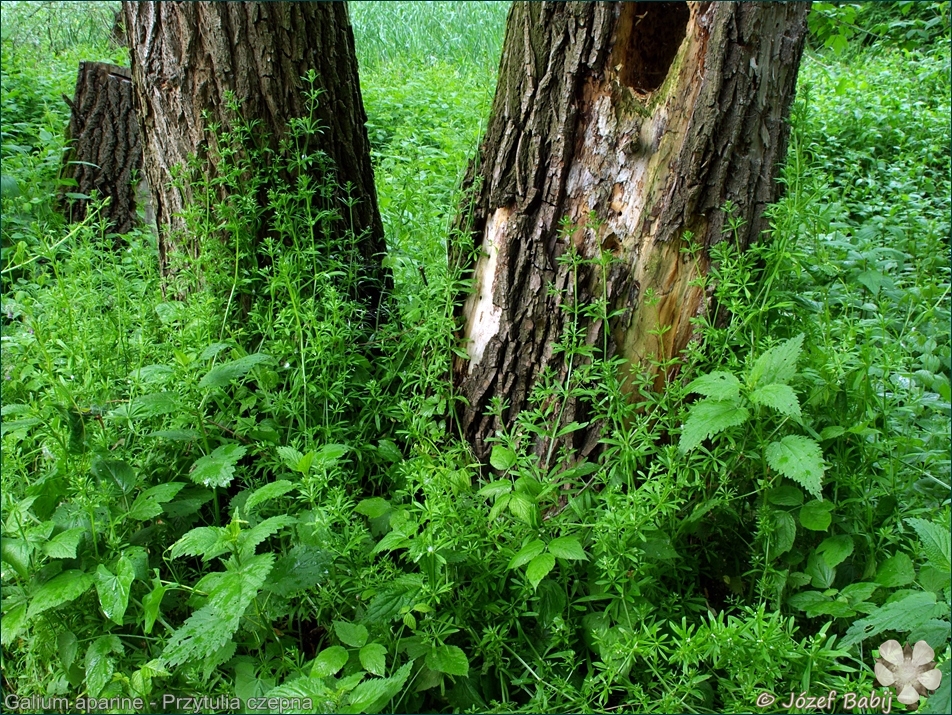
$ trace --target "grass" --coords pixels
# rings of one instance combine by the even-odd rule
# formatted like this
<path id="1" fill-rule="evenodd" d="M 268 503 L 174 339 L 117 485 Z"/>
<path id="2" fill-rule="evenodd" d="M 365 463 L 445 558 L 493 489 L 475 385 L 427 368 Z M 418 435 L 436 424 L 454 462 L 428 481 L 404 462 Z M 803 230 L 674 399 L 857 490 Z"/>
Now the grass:
<path id="1" fill-rule="evenodd" d="M 379 199 L 396 286 L 393 320 L 369 333 L 350 294 L 352 262 L 347 252 L 298 241 L 321 186 L 288 188 L 273 197 L 277 239 L 261 247 L 262 262 L 241 242 L 251 219 L 223 203 L 192 219 L 197 233 L 223 222 L 238 242 L 206 252 L 207 289 L 178 302 L 161 296 L 152 234 L 136 231 L 117 252 L 94 216 L 68 227 L 53 205 L 69 95 L 78 58 L 122 58 L 107 42 L 112 3 L 80 14 L 69 3 L 3 4 L 2 447 L 3 695 L 153 698 L 170 691 L 243 698 L 307 696 L 320 711 L 749 711 L 763 692 L 776 694 L 775 712 L 789 693 L 879 692 L 872 669 L 875 648 L 887 638 L 928 642 L 949 682 L 950 307 L 949 38 L 908 50 L 882 44 L 804 57 L 781 201 L 771 209 L 772 233 L 742 256 L 725 241 L 716 249 L 711 289 L 729 316 L 700 323 L 680 381 L 636 409 L 625 403 L 610 360 L 576 370 L 569 385 L 548 385 L 493 450 L 496 481 L 486 481 L 447 425 L 454 398 L 447 379 L 453 347 L 452 300 L 462 285 L 445 260 L 461 175 L 475 150 L 491 101 L 507 3 L 351 3 Z M 545 397 L 585 389 L 610 425 L 598 463 L 559 462 L 549 473 L 519 447 L 522 434 L 550 429 Z M 743 425 L 714 424 L 711 440 L 685 443 L 711 373 L 734 379 L 751 418 Z M 818 445 L 821 476 L 771 468 L 771 444 Z M 774 391 L 787 402 L 757 403 L 755 374 L 788 355 Z M 225 314 L 236 277 L 263 295 L 243 320 Z M 319 218 L 331 232 L 345 219 L 332 208 Z M 255 174 L 239 161 L 228 178 L 237 184 Z M 924 710 L 941 712 L 947 689 L 930 698 Z M 241 142 L 240 126 L 223 140 Z"/>

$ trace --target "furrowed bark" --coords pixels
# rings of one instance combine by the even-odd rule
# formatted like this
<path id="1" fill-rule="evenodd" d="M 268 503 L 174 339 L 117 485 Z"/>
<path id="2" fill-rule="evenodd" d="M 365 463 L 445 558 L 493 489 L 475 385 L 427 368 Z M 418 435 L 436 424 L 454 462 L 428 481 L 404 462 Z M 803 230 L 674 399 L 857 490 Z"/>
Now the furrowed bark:
<path id="1" fill-rule="evenodd" d="M 472 236 L 481 253 L 470 267 L 474 290 L 457 308 L 468 358 L 454 360 L 454 382 L 469 404 L 459 414 L 463 432 L 480 458 L 489 456 L 489 438 L 528 405 L 530 392 L 545 369 L 564 380 L 570 367 L 554 348 L 569 324 L 563 301 L 591 302 L 606 296 L 610 311 L 620 311 L 607 327 L 593 318 L 580 324 L 587 344 L 601 347 L 607 339 L 609 353 L 627 358 L 629 371 L 678 356 L 691 337 L 691 319 L 706 310 L 709 298 L 694 280 L 708 269 L 707 248 L 725 238 L 725 204 L 742 226 L 731 238 L 744 250 L 765 228 L 763 209 L 777 197 L 776 171 L 786 151 L 788 112 L 793 98 L 805 34 L 808 3 L 545 3 L 515 3 L 511 10 L 492 113 L 478 161 L 471 166 L 465 182 L 473 194 Z M 584 265 L 575 276 L 558 261 L 572 243 L 582 257 L 591 260 L 608 251 L 616 259 L 604 280 L 600 269 Z M 565 437 L 561 442 L 585 456 L 598 442 L 600 425 L 592 424 Z M 587 406 L 578 400 L 568 402 L 560 422 L 588 421 Z M 485 414 L 494 395 L 508 404 L 501 420 Z M 702 249 L 692 257 L 681 251 L 689 241 Z M 564 218 L 572 228 L 559 232 Z"/>

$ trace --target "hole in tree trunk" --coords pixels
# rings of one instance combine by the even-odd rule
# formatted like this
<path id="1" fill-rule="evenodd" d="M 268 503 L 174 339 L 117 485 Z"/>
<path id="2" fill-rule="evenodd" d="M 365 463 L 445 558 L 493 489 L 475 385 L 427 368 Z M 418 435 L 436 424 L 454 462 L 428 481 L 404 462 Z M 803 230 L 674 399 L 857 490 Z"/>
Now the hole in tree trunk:
<path id="1" fill-rule="evenodd" d="M 618 41 L 622 52 L 620 82 L 643 95 L 659 88 L 664 81 L 685 35 L 690 13 L 686 2 L 624 2 L 618 27 Z"/>

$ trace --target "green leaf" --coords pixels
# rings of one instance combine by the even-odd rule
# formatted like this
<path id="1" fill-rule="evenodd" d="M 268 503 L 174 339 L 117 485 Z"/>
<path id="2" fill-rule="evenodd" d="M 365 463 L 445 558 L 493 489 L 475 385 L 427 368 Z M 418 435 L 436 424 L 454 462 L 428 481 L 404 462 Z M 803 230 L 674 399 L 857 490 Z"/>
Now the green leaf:
<path id="1" fill-rule="evenodd" d="M 27 620 L 32 620 L 35 616 L 48 610 L 74 600 L 86 592 L 95 580 L 93 575 L 79 570 L 68 570 L 59 574 L 41 586 L 35 593 L 30 603 L 27 615 Z"/>
<path id="2" fill-rule="evenodd" d="M 909 643 L 916 643 L 920 640 L 924 640 L 935 650 L 943 648 L 949 640 L 950 632 L 952 632 L 952 625 L 948 620 L 937 619 L 933 618 L 918 626 L 912 630 L 906 640 Z"/>
<path id="3" fill-rule="evenodd" d="M 162 504 L 171 501 L 186 484 L 174 482 L 150 488 L 139 494 L 127 514 L 128 517 L 139 521 L 144 521 L 155 517 L 163 512 Z"/>
<path id="4" fill-rule="evenodd" d="M 768 490 L 765 496 L 769 503 L 779 506 L 799 506 L 803 503 L 804 499 L 802 491 L 797 487 L 790 485 L 784 485 Z"/>
<path id="5" fill-rule="evenodd" d="M 924 715 L 938 715 L 952 712 L 952 660 L 947 660 L 938 666 L 937 666 L 941 673 L 941 681 L 939 687 L 935 693 L 929 697 L 925 706 L 920 712 Z"/>
<path id="6" fill-rule="evenodd" d="M 897 587 L 907 585 L 913 582 L 915 578 L 915 573 L 911 559 L 904 553 L 900 552 L 885 560 L 879 567 L 876 572 L 875 581 L 882 586 L 889 587 Z"/>
<path id="7" fill-rule="evenodd" d="M 507 493 L 500 496 L 495 500 L 494 504 L 489 513 L 489 520 L 492 521 L 499 517 L 508 506 L 511 499 L 511 495 Z"/>
<path id="8" fill-rule="evenodd" d="M 527 496 L 522 494 L 512 494 L 509 499 L 508 506 L 512 514 L 522 521 L 530 526 L 535 526 L 539 523 L 540 519 L 539 507 L 534 500 Z"/>
<path id="9" fill-rule="evenodd" d="M 494 500 L 502 494 L 509 494 L 513 489 L 513 485 L 511 481 L 507 480 L 498 480 L 490 483 L 481 488 L 477 493 L 477 496 L 484 497 L 488 497 Z"/>
<path id="10" fill-rule="evenodd" d="M 716 400 L 735 401 L 739 396 L 741 383 L 733 374 L 723 371 L 715 371 L 699 377 L 690 383 L 685 389 L 686 394 L 697 393 Z"/>
<path id="11" fill-rule="evenodd" d="M 678 448 L 682 453 L 686 453 L 697 447 L 701 442 L 733 426 L 743 424 L 749 417 L 749 410 L 733 401 L 723 401 L 705 400 L 695 404 L 691 409 L 688 418 L 683 427 Z"/>
<path id="12" fill-rule="evenodd" d="M 392 676 L 388 678 L 377 678 L 365 680 L 355 687 L 348 697 L 348 705 L 340 711 L 346 713 L 365 713 L 372 714 L 381 712 L 395 696 L 402 691 L 412 669 L 412 663 L 407 663 Z"/>
<path id="13" fill-rule="evenodd" d="M 92 642 L 86 652 L 85 661 L 86 684 L 89 697 L 97 697 L 111 680 L 115 668 L 114 659 L 109 657 L 112 652 L 123 654 L 124 648 L 118 636 L 114 635 L 104 635 Z"/>
<path id="14" fill-rule="evenodd" d="M 371 519 L 375 519 L 380 517 L 387 513 L 391 509 L 391 505 L 387 500 L 380 497 L 372 497 L 360 501 L 355 508 L 356 512 L 366 516 Z"/>
<path id="15" fill-rule="evenodd" d="M 142 604 L 145 616 L 144 627 L 144 633 L 150 634 L 154 624 L 158 617 L 160 606 L 167 588 L 167 587 L 158 583 L 153 590 L 142 599 Z"/>
<path id="16" fill-rule="evenodd" d="M 555 566 L 555 557 L 549 553 L 542 553 L 532 559 L 527 568 L 526 575 L 533 588 L 537 588 L 539 583 Z"/>
<path id="17" fill-rule="evenodd" d="M 923 549 L 930 564 L 937 569 L 947 574 L 952 573 L 952 535 L 948 528 L 936 523 L 916 518 L 909 518 L 904 521 L 912 526 L 918 535 Z"/>
<path id="18" fill-rule="evenodd" d="M 25 603 L 20 603 L 4 613 L 2 619 L 2 628 L 0 628 L 0 644 L 8 646 L 14 643 L 20 634 L 26 627 L 28 622 L 27 611 L 27 607 Z"/>
<path id="19" fill-rule="evenodd" d="M 211 454 L 200 458 L 193 465 L 190 471 L 190 478 L 197 484 L 208 487 L 224 487 L 229 485 L 235 473 L 235 464 L 243 457 L 247 450 L 244 446 L 236 444 L 225 444 L 214 450 Z"/>
<path id="20" fill-rule="evenodd" d="M 331 443 L 323 445 L 316 453 L 315 456 L 318 462 L 326 467 L 332 466 L 334 464 L 350 450 L 346 445 Z"/>
<path id="21" fill-rule="evenodd" d="M 339 639 L 346 645 L 356 648 L 362 648 L 366 643 L 369 635 L 367 628 L 359 624 L 354 624 L 342 621 L 335 621 L 333 625 L 335 631 Z"/>
<path id="22" fill-rule="evenodd" d="M 379 676 L 384 676 L 386 671 L 386 659 L 387 649 L 382 645 L 378 643 L 369 643 L 361 648 L 359 652 L 359 659 L 362 666 L 367 671 Z"/>
<path id="23" fill-rule="evenodd" d="M 935 594 L 928 592 L 914 592 L 898 600 L 882 606 L 868 616 L 853 623 L 840 643 L 841 647 L 847 648 L 867 638 L 885 631 L 893 631 L 904 632 L 913 630 L 931 619 L 936 599 Z"/>
<path id="24" fill-rule="evenodd" d="M 469 671 L 469 662 L 463 650 L 456 646 L 448 645 L 442 645 L 434 648 L 426 655 L 425 662 L 426 666 L 435 671 L 458 676 L 467 676 Z"/>
<path id="25" fill-rule="evenodd" d="M 796 535 L 796 524 L 791 514 L 787 512 L 778 510 L 772 510 L 770 516 L 773 528 L 773 532 L 771 536 L 769 555 L 770 560 L 776 558 L 790 550 L 794 543 Z"/>
<path id="26" fill-rule="evenodd" d="M 797 336 L 778 345 L 766 351 L 756 360 L 747 380 L 749 388 L 753 390 L 759 386 L 775 383 L 785 384 L 796 374 L 796 364 L 800 354 L 804 337 L 802 333 Z"/>
<path id="27" fill-rule="evenodd" d="M 543 541 L 536 539 L 525 545 L 510 561 L 507 567 L 509 569 L 515 569 L 531 561 L 545 550 L 545 545 Z"/>
<path id="28" fill-rule="evenodd" d="M 224 363 L 213 368 L 203 377 L 199 384 L 199 388 L 214 388 L 221 387 L 245 376 L 256 365 L 274 361 L 271 357 L 262 353 L 255 353 Z"/>
<path id="29" fill-rule="evenodd" d="M 410 540 L 402 533 L 397 531 L 391 531 L 385 535 L 375 547 L 372 553 L 379 553 L 383 551 L 390 551 L 410 546 Z"/>
<path id="30" fill-rule="evenodd" d="M 108 413 L 107 417 L 117 417 L 135 420 L 148 418 L 182 411 L 181 405 L 175 393 L 163 392 L 144 395 L 133 399 L 130 403 Z"/>
<path id="31" fill-rule="evenodd" d="M 297 523 L 297 517 L 286 514 L 281 514 L 264 520 L 250 529 L 242 531 L 238 537 L 238 545 L 241 550 L 240 558 L 244 559 L 245 557 L 253 555 L 256 546 L 285 527 Z"/>
<path id="32" fill-rule="evenodd" d="M 812 552 L 809 556 L 805 571 L 811 578 L 811 584 L 814 588 L 821 589 L 828 589 L 832 584 L 835 577 L 835 571 L 824 559 L 822 555 Z"/>
<path id="33" fill-rule="evenodd" d="M 817 499 L 821 498 L 822 477 L 824 472 L 822 452 L 818 443 L 813 439 L 797 435 L 787 435 L 778 442 L 772 442 L 765 451 L 766 460 L 772 468 L 800 484 Z"/>
<path id="34" fill-rule="evenodd" d="M 295 485 L 290 480 L 280 480 L 267 484 L 257 489 L 249 495 L 245 503 L 244 508 L 245 513 L 250 513 L 253 508 L 262 503 L 281 496 L 294 489 Z"/>
<path id="35" fill-rule="evenodd" d="M 113 574 L 102 564 L 98 565 L 96 575 L 96 586 L 103 611 L 108 618 L 119 625 L 123 625 L 123 616 L 128 606 L 128 602 L 131 585 L 135 577 L 133 566 L 124 555 L 119 560 L 117 567 L 117 574 Z"/>
<path id="36" fill-rule="evenodd" d="M 490 458 L 490 463 L 492 467 L 498 470 L 507 470 L 516 464 L 517 457 L 514 451 L 496 444 L 492 450 Z"/>
<path id="37" fill-rule="evenodd" d="M 335 645 L 322 650 L 320 654 L 316 657 L 312 665 L 310 677 L 315 678 L 322 678 L 336 674 L 346 664 L 349 659 L 349 655 L 346 649 L 341 646 Z"/>
<path id="38" fill-rule="evenodd" d="M 43 552 L 50 558 L 71 559 L 76 557 L 76 549 L 85 532 L 85 528 L 80 527 L 76 527 L 63 532 L 59 534 L 48 542 L 42 545 Z"/>
<path id="39" fill-rule="evenodd" d="M 857 582 L 844 587 L 841 592 L 841 596 L 847 597 L 850 603 L 854 604 L 866 601 L 879 587 L 879 585 L 871 582 Z"/>
<path id="40" fill-rule="evenodd" d="M 801 411 L 797 395 L 791 387 L 784 384 L 772 383 L 756 389 L 750 393 L 750 400 L 755 404 L 766 406 L 783 414 L 794 418 L 797 422 L 801 422 Z"/>
<path id="41" fill-rule="evenodd" d="M 589 560 L 578 539 L 573 536 L 565 536 L 552 540 L 548 545 L 548 549 L 555 557 L 571 560 Z"/>
<path id="42" fill-rule="evenodd" d="M 294 471 L 298 471 L 298 467 L 303 460 L 303 454 L 292 447 L 286 446 L 278 446 L 276 450 L 278 454 L 282 459 L 288 468 Z"/>
<path id="43" fill-rule="evenodd" d="M 833 502 L 816 500 L 804 504 L 799 511 L 799 519 L 802 526 L 807 529 L 815 531 L 825 531 L 830 525 L 832 520 L 831 513 L 834 507 Z"/>
<path id="44" fill-rule="evenodd" d="M 174 559 L 184 555 L 194 556 L 201 555 L 205 561 L 220 555 L 229 550 L 229 547 L 224 528 L 220 527 L 195 527 L 185 534 L 173 544 L 170 550 L 170 557 Z"/>
<path id="45" fill-rule="evenodd" d="M 840 535 L 827 538 L 816 547 L 816 552 L 823 555 L 824 561 L 831 567 L 835 567 L 844 561 L 847 557 L 851 555 L 854 549 L 854 544 L 851 538 L 846 535 Z"/>
<path id="46" fill-rule="evenodd" d="M 129 464 L 121 460 L 105 459 L 97 455 L 93 460 L 89 470 L 100 481 L 108 480 L 119 487 L 123 494 L 128 494 L 135 488 L 137 481 L 135 472 Z"/>

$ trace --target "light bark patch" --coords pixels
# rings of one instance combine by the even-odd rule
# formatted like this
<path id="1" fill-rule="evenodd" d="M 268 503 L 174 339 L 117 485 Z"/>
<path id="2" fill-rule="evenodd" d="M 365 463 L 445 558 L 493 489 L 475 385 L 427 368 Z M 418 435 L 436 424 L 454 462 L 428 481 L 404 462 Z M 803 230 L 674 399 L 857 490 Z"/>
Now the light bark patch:
<path id="1" fill-rule="evenodd" d="M 498 260 L 499 247 L 503 239 L 512 210 L 501 206 L 491 217 L 484 235 L 482 246 L 482 254 L 477 261 L 474 271 L 474 287 L 464 307 L 466 326 L 465 338 L 468 342 L 468 353 L 470 360 L 468 371 L 470 375 L 480 361 L 490 340 L 498 334 L 502 312 L 502 308 L 494 304 L 493 298 Z"/>

